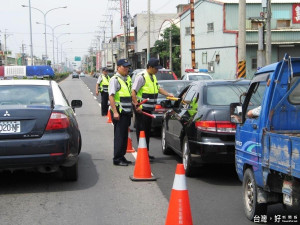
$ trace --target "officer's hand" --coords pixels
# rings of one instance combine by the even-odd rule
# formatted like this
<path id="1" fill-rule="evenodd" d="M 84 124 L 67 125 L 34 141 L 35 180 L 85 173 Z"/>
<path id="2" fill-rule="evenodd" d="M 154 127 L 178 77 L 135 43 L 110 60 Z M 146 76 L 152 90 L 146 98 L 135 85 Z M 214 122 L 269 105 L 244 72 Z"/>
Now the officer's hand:
<path id="1" fill-rule="evenodd" d="M 120 118 L 120 116 L 118 112 L 114 113 L 113 114 L 113 119 L 115 120 L 119 120 Z"/>
<path id="2" fill-rule="evenodd" d="M 136 109 L 136 112 L 141 113 L 142 113 L 142 109 L 139 105 Z"/>
<path id="3" fill-rule="evenodd" d="M 97 97 L 99 94 L 99 92 L 97 90 L 96 93 Z"/>
<path id="4" fill-rule="evenodd" d="M 168 93 L 167 97 L 173 97 L 175 96 L 171 93 Z"/>

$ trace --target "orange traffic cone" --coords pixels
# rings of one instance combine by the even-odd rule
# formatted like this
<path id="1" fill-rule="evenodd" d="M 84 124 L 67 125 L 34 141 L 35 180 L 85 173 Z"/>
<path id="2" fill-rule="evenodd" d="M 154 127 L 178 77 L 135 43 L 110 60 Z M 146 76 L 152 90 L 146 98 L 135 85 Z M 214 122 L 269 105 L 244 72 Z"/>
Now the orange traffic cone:
<path id="1" fill-rule="evenodd" d="M 137 157 L 135 164 L 134 172 L 133 176 L 129 176 L 132 181 L 153 181 L 157 179 L 151 174 L 151 170 L 148 153 L 145 135 L 145 133 L 144 131 L 140 131 L 139 144 L 138 146 Z"/>
<path id="2" fill-rule="evenodd" d="M 108 118 L 107 123 L 112 123 L 111 112 L 111 111 L 109 108 L 107 115 Z"/>
<path id="3" fill-rule="evenodd" d="M 178 224 L 193 225 L 191 211 L 190 207 L 188 191 L 186 185 L 185 170 L 183 164 L 177 164 L 176 172 L 170 198 L 168 211 L 165 225 L 180 225 Z"/>
<path id="4" fill-rule="evenodd" d="M 126 153 L 131 153 L 135 152 L 135 150 L 132 145 L 132 141 L 130 132 L 130 128 L 128 128 L 128 137 L 127 148 Z"/>

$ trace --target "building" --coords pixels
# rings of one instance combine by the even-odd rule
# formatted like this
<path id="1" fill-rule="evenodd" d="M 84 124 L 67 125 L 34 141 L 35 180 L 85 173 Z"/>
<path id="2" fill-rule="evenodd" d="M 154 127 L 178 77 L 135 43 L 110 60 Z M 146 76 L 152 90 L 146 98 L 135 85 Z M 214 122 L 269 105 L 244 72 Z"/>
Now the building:
<path id="1" fill-rule="evenodd" d="M 239 0 L 208 0 L 204 1 L 200 0 L 194 4 L 195 32 L 195 45 L 196 67 L 208 69 L 214 79 L 236 79 L 238 58 L 238 16 Z M 299 0 L 272 0 L 272 17 L 271 21 L 272 49 L 272 63 L 282 59 L 285 53 L 289 53 L 290 55 L 295 57 L 300 56 L 300 7 Z M 263 19 L 262 0 L 246 0 L 246 14 L 244 19 L 246 20 L 246 75 L 250 80 L 257 68 L 258 32 L 258 25 Z M 191 68 L 191 47 L 190 24 L 190 10 L 186 10 L 181 16 L 181 23 L 180 27 L 181 37 L 181 70 L 183 74 L 186 68 Z"/>
<path id="2" fill-rule="evenodd" d="M 134 54 L 132 51 L 132 59 L 133 65 L 131 66 L 135 69 L 136 68 L 145 68 L 147 63 L 147 56 L 148 34 L 147 36 L 148 18 L 147 13 L 143 13 L 139 14 L 136 14 L 133 19 L 134 33 Z M 176 17 L 176 13 L 172 14 L 151 14 L 150 17 L 150 48 L 154 46 L 155 41 L 159 39 L 160 32 L 161 30 L 161 26 L 163 23 L 165 21 Z"/>

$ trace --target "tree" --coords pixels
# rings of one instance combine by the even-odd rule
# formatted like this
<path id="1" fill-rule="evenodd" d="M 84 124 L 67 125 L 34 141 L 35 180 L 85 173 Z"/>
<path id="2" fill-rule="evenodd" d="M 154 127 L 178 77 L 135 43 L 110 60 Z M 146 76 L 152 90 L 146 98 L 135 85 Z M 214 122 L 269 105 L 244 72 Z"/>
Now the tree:
<path id="1" fill-rule="evenodd" d="M 179 59 L 180 51 L 180 30 L 176 25 L 172 24 L 171 27 L 165 29 L 164 33 L 162 35 L 161 33 L 162 40 L 157 40 L 154 45 L 154 46 L 151 50 L 152 55 L 153 54 L 158 54 L 159 56 L 163 61 L 163 64 L 165 68 L 170 57 L 169 56 L 170 49 L 169 48 L 169 34 L 171 30 L 172 36 L 172 60 L 173 70 L 176 74 L 176 75 L 180 77 L 181 70 L 180 67 L 180 57 Z"/>

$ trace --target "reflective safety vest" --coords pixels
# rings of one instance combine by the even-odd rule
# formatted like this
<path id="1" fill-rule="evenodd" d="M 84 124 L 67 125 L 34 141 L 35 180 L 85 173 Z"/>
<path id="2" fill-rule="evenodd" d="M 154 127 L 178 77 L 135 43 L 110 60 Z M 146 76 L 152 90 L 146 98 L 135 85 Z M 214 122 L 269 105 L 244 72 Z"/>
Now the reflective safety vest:
<path id="1" fill-rule="evenodd" d="M 109 82 L 110 79 L 108 75 L 106 76 L 103 74 L 101 74 L 102 78 L 101 83 L 100 81 L 99 88 L 100 92 L 108 92 L 108 88 Z"/>
<path id="2" fill-rule="evenodd" d="M 130 76 L 128 74 L 127 78 L 127 81 L 126 82 L 129 89 L 131 92 L 132 86 L 132 80 Z"/>
<path id="3" fill-rule="evenodd" d="M 149 98 L 149 100 L 145 103 L 141 105 L 141 108 L 148 111 L 152 111 L 155 109 L 155 105 L 157 101 L 158 91 L 159 89 L 156 77 L 155 75 L 152 75 L 153 81 L 151 80 L 150 75 L 146 72 L 147 73 L 143 73 L 140 75 L 138 76 L 143 76 L 145 80 L 145 84 L 140 88 L 137 94 L 137 98 L 139 102 L 143 101 L 145 99 Z"/>
<path id="4" fill-rule="evenodd" d="M 132 113 L 132 102 L 131 93 L 127 83 L 130 83 L 131 86 L 131 79 L 130 82 L 128 81 L 128 77 L 126 82 L 117 75 L 115 75 L 114 74 L 113 79 L 117 79 L 120 85 L 120 90 L 117 91 L 114 96 L 115 103 L 117 108 L 120 113 L 124 110 L 125 113 L 128 114 Z"/>

